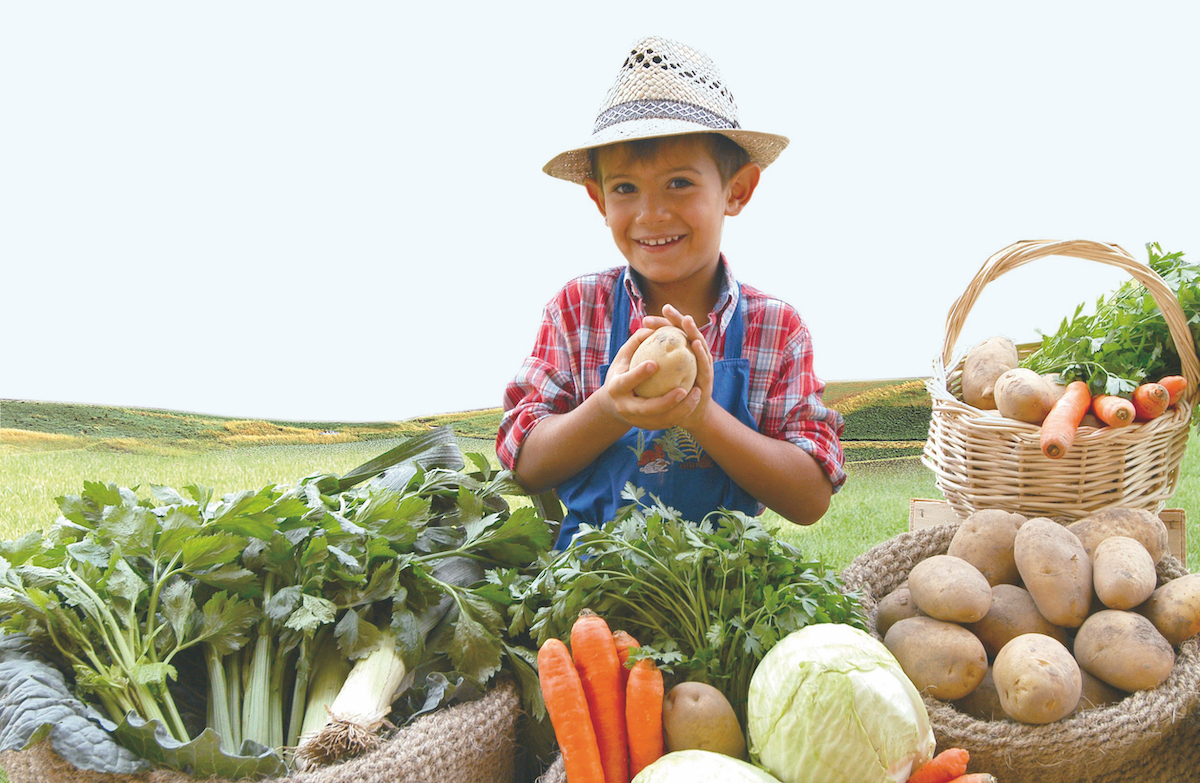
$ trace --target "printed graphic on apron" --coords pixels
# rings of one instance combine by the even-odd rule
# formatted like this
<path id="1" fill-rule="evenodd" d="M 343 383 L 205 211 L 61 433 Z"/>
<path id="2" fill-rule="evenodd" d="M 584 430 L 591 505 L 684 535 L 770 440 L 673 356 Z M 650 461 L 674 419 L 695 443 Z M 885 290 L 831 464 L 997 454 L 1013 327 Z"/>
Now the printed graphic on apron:
<path id="1" fill-rule="evenodd" d="M 646 447 L 644 430 L 638 430 L 637 445 L 629 447 L 638 458 L 638 471 L 644 474 L 666 473 L 673 465 L 685 470 L 712 468 L 715 464 L 711 457 L 704 451 L 687 430 L 681 427 L 673 427 L 652 440 L 650 446 Z"/>

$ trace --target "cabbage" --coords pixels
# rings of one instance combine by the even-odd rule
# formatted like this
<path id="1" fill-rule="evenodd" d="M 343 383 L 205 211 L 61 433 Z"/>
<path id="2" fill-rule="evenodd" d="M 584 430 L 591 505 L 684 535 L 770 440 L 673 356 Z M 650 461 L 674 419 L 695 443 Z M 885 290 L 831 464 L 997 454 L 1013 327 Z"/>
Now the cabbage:
<path id="1" fill-rule="evenodd" d="M 750 764 L 723 754 L 705 750 L 689 749 L 668 753 L 646 767 L 633 779 L 632 783 L 780 783 L 777 779 L 761 769 Z"/>
<path id="2" fill-rule="evenodd" d="M 807 626 L 786 636 L 769 651 L 755 670 L 749 686 L 747 725 L 751 757 L 784 783 L 904 783 L 915 768 L 932 757 L 936 740 L 921 696 L 885 646 L 865 632 L 844 624 L 825 623 Z"/>

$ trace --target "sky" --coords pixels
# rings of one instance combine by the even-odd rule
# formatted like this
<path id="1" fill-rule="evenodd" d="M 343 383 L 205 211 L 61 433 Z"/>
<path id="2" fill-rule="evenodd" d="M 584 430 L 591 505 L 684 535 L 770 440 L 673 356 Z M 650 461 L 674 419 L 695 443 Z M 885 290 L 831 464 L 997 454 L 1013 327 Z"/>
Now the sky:
<path id="1" fill-rule="evenodd" d="M 544 304 L 572 277 L 624 263 L 585 189 L 541 173 L 550 157 L 582 143 L 631 43 L 648 34 L 674 38 L 710 54 L 733 92 L 744 128 L 788 135 L 792 143 L 768 170 L 746 211 L 726 221 L 722 247 L 737 277 L 794 305 L 811 329 L 817 373 L 827 381 L 927 377 L 944 344 L 948 311 L 990 254 L 1023 239 L 1085 239 L 1115 243 L 1142 261 L 1149 241 L 1200 261 L 1200 93 L 1195 49 L 1200 7 L 1184 2 L 787 2 L 494 3 L 112 2 L 4 3 L 0 12 L 0 398 L 159 408 L 240 417 L 311 421 L 383 421 L 498 406 L 506 384 L 531 349 Z M 1125 273 L 1088 261 L 1048 257 L 988 284 L 965 323 L 956 351 L 996 333 L 1027 342 L 1126 279 Z"/>

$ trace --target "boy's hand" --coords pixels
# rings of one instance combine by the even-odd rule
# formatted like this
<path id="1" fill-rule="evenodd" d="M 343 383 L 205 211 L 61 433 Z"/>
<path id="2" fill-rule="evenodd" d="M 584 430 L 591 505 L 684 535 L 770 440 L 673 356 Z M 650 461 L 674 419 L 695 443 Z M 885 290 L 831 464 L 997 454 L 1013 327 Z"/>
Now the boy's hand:
<path id="1" fill-rule="evenodd" d="M 697 373 L 694 387 L 686 397 L 688 402 L 695 399 L 692 409 L 680 420 L 675 423 L 690 429 L 701 422 L 711 399 L 714 373 L 713 368 L 714 362 L 706 341 L 700 332 L 692 316 L 682 314 L 673 306 L 669 304 L 663 307 L 663 316 L 647 316 L 643 321 L 643 327 L 651 330 L 668 325 L 673 325 L 683 330 L 688 337 L 692 351 L 697 360 Z"/>
<path id="2" fill-rule="evenodd" d="M 634 395 L 634 388 L 654 374 L 658 367 L 657 362 L 647 361 L 630 370 L 630 361 L 637 347 L 653 332 L 652 328 L 643 327 L 630 336 L 613 360 L 602 388 L 608 398 L 610 414 L 629 426 L 644 429 L 667 429 L 681 424 L 692 415 L 702 399 L 701 380 L 704 362 L 698 359 L 697 386 L 689 392 L 678 388 L 658 397 L 644 398 Z M 711 394 L 711 357 L 707 366 L 708 393 Z"/>

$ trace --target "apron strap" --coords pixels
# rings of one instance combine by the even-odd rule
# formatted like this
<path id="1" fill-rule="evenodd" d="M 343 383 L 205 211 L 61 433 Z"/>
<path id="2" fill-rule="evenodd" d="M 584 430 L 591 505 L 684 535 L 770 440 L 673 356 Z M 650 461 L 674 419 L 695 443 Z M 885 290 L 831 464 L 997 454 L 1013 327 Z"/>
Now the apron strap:
<path id="1" fill-rule="evenodd" d="M 612 319 L 608 357 L 609 365 L 614 360 L 622 345 L 627 341 L 630 334 L 629 327 L 631 303 L 625 282 L 627 271 L 623 269 L 617 280 L 613 294 Z M 725 344 L 722 358 L 741 358 L 745 328 L 742 315 L 742 290 L 738 283 L 737 303 L 725 336 Z"/>

